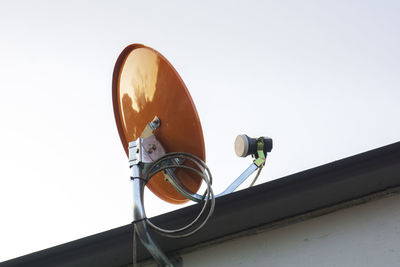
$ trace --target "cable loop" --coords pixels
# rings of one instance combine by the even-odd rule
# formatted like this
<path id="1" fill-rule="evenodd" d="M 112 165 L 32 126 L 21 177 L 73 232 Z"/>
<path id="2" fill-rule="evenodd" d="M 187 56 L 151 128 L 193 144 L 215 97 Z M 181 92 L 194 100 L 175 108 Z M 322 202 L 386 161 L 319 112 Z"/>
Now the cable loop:
<path id="1" fill-rule="evenodd" d="M 207 186 L 202 198 L 203 205 L 201 210 L 197 216 L 190 223 L 183 227 L 175 229 L 165 229 L 155 225 L 146 217 L 146 223 L 154 230 L 160 233 L 161 235 L 172 238 L 183 238 L 192 235 L 201 229 L 207 222 L 213 213 L 215 206 L 215 197 L 212 188 L 212 176 L 210 171 L 205 162 L 196 156 L 185 152 L 174 152 L 165 155 L 154 161 L 144 175 L 144 179 L 148 181 L 157 173 L 164 170 L 172 168 L 182 168 L 193 172 L 200 176 L 205 182 Z M 175 159 L 184 159 L 194 163 L 201 171 L 189 166 L 181 164 L 168 164 L 164 166 L 160 164 L 166 161 Z M 195 226 L 194 225 L 199 222 L 200 218 L 202 217 L 208 206 L 209 206 L 208 212 L 203 220 L 199 225 Z M 162 166 L 157 168 L 155 172 L 152 171 L 159 165 Z"/>

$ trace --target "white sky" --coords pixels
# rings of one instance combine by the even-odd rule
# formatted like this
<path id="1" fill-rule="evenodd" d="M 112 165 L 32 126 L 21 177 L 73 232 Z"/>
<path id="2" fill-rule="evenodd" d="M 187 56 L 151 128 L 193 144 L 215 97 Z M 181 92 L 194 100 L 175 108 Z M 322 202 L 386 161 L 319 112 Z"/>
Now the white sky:
<path id="1" fill-rule="evenodd" d="M 398 141 L 400 132 L 400 74 L 400 5 L 398 1 L 113 1 L 1 1 L 0 5 L 0 261 L 15 257 L 130 223 L 131 219 L 131 190 L 127 160 L 115 126 L 111 97 L 111 80 L 115 59 L 126 45 L 137 42 L 151 46 L 165 55 L 178 71 L 191 92 L 202 122 L 207 154 L 207 162 L 214 176 L 214 192 L 219 193 L 251 163 L 251 159 L 236 158 L 232 145 L 237 134 L 246 133 L 251 136 L 269 135 L 274 139 L 274 149 L 258 183 L 264 182 Z M 165 204 L 147 192 L 146 197 L 147 214 L 154 215 L 182 207 Z"/>

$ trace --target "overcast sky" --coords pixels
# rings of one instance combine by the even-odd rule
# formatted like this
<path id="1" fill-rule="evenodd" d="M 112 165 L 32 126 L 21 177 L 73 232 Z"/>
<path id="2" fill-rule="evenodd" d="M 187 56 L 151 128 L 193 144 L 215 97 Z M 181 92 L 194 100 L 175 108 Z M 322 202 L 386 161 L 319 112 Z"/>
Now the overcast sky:
<path id="1" fill-rule="evenodd" d="M 400 35 L 400 1 L 81 1 L 13 1 L 1 0 L 0 7 L 0 261 L 19 256 L 127 224 L 131 222 L 132 195 L 127 160 L 116 129 L 111 101 L 111 79 L 115 61 L 124 47 L 132 43 L 142 43 L 157 49 L 173 64 L 184 80 L 196 105 L 203 126 L 208 164 L 214 176 L 214 192 L 219 193 L 251 163 L 251 158 L 236 158 L 232 145 L 237 134 L 246 133 L 253 137 L 268 135 L 274 139 L 274 147 L 258 184 L 395 142 L 400 140 Z M 182 207 L 166 204 L 146 192 L 146 212 L 151 216 Z"/>

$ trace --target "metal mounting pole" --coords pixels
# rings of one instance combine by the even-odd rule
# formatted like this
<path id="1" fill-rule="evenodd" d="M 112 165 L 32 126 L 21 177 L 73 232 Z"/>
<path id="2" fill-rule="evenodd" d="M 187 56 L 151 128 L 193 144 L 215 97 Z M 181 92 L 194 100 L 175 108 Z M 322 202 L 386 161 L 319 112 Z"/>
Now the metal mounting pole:
<path id="1" fill-rule="evenodd" d="M 159 247 L 153 240 L 150 235 L 147 228 L 146 220 L 146 216 L 144 208 L 143 199 L 144 192 L 145 182 L 142 177 L 142 170 L 144 166 L 144 163 L 142 163 L 141 154 L 142 141 L 140 137 L 137 140 L 129 143 L 129 160 L 131 172 L 131 176 L 133 188 L 133 208 L 134 230 L 137 234 L 142 243 L 160 266 L 169 266 L 173 267 L 173 265 L 166 255 L 162 251 Z M 137 244 L 132 244 L 135 246 Z"/>

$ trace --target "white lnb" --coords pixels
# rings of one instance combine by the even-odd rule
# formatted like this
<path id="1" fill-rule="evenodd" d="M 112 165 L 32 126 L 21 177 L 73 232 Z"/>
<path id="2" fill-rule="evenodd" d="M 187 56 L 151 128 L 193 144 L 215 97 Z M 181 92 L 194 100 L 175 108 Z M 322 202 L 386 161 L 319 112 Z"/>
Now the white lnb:
<path id="1" fill-rule="evenodd" d="M 237 136 L 235 142 L 235 153 L 240 157 L 245 157 L 249 155 L 254 155 L 257 159 L 258 155 L 258 142 L 261 141 L 262 143 L 262 148 L 263 152 L 265 155 L 270 152 L 271 152 L 273 146 L 273 142 L 271 138 L 265 136 L 258 138 L 251 138 L 244 134 Z"/>
<path id="2" fill-rule="evenodd" d="M 249 143 L 248 138 L 246 135 L 242 134 L 243 135 L 238 135 L 235 140 L 234 146 L 235 152 L 238 157 L 245 157 L 248 155 L 249 147 Z"/>

